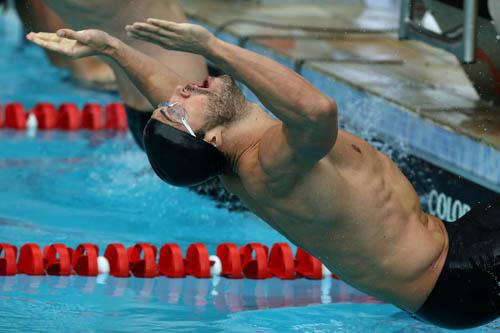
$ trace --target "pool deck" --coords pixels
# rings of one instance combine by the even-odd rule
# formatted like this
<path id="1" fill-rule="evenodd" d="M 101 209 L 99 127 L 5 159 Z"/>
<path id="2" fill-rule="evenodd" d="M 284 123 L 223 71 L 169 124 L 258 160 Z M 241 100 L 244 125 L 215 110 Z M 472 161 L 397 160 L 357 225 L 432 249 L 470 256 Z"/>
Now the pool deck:
<path id="1" fill-rule="evenodd" d="M 182 0 L 183 5 L 189 17 L 196 22 L 204 24 L 218 34 L 220 38 L 268 56 L 297 71 L 325 93 L 337 100 L 343 120 L 364 130 L 373 130 L 406 146 L 410 153 L 500 193 L 500 107 L 492 105 L 480 99 L 457 59 L 449 53 L 417 41 L 399 41 L 397 37 L 398 21 L 398 12 L 380 8 L 367 8 L 355 1 L 337 0 L 289 1 L 286 6 L 272 0 L 255 1 L 201 0 Z M 258 22 L 268 22 L 289 27 L 285 29 Z"/>

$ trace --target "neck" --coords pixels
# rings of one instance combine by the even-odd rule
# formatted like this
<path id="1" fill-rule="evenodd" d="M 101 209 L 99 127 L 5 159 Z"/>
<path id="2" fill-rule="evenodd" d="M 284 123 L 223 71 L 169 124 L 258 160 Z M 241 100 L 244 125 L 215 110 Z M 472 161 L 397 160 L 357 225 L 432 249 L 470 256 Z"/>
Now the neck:
<path id="1" fill-rule="evenodd" d="M 256 104 L 248 104 L 249 111 L 248 114 L 243 118 L 232 124 L 223 131 L 223 143 L 221 150 L 231 158 L 231 171 L 236 174 L 238 173 L 238 165 L 242 156 L 251 151 L 258 145 L 265 132 L 271 127 L 280 123 L 278 120 L 272 118 Z"/>

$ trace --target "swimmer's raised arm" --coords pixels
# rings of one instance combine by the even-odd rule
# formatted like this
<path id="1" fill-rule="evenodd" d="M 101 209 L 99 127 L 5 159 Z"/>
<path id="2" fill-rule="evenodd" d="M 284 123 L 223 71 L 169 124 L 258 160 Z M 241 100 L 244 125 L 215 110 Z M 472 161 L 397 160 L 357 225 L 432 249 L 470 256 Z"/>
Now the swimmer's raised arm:
<path id="1" fill-rule="evenodd" d="M 117 63 L 124 71 L 134 84 L 149 101 L 154 107 L 163 101 L 168 101 L 173 93 L 176 86 L 186 83 L 186 80 L 173 71 L 156 60 L 138 51 L 117 39 L 102 31 L 92 29 L 79 31 L 75 31 L 68 29 L 60 29 L 57 34 L 51 33 L 31 33 L 27 35 L 27 39 L 42 47 L 73 58 L 81 58 L 91 56 L 103 56 L 111 59 Z"/>
<path id="2" fill-rule="evenodd" d="M 280 140 L 290 148 L 295 156 L 300 155 L 299 162 L 306 159 L 305 164 L 312 163 L 320 159 L 330 151 L 335 142 L 337 133 L 337 111 L 335 103 L 295 72 L 268 58 L 218 39 L 206 29 L 198 25 L 171 22 L 154 19 L 148 19 L 147 23 L 135 23 L 127 29 L 131 36 L 140 39 L 154 43 L 169 49 L 189 52 L 202 55 L 213 62 L 224 71 L 245 84 L 258 96 L 262 103 L 280 119 L 285 124 L 270 140 L 275 146 Z"/>

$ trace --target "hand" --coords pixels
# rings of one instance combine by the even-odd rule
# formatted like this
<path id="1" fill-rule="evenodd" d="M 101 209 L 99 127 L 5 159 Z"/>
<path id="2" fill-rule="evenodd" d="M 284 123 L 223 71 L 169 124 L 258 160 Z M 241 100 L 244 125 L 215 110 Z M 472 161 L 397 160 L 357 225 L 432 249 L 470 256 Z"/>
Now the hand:
<path id="1" fill-rule="evenodd" d="M 79 58 L 96 55 L 108 55 L 113 49 L 113 38 L 103 31 L 91 29 L 89 30 L 75 31 L 68 29 L 62 29 L 57 31 L 57 33 L 47 33 L 43 32 L 35 33 L 29 33 L 26 38 L 36 44 L 46 49 L 74 58 Z"/>
<path id="2" fill-rule="evenodd" d="M 156 44 L 166 49 L 182 51 L 199 54 L 203 54 L 208 51 L 216 37 L 205 28 L 198 25 L 186 23 L 179 23 L 149 18 L 146 23 L 137 22 L 131 25 L 127 25 L 125 29 L 127 30 L 129 36 L 137 39 Z"/>

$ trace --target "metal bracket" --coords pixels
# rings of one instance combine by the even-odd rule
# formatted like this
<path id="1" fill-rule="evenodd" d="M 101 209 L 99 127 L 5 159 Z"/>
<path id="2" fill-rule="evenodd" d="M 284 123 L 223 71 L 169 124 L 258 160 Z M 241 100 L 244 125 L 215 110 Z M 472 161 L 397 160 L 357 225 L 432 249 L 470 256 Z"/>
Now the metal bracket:
<path id="1" fill-rule="evenodd" d="M 475 61 L 475 52 L 477 39 L 478 0 L 464 0 L 464 15 L 462 32 L 456 36 L 448 36 L 436 33 L 426 29 L 414 20 L 413 15 L 415 5 L 414 0 L 402 0 L 401 4 L 399 38 L 402 39 L 414 39 L 422 41 L 434 46 L 442 48 L 456 55 L 463 63 L 470 63 Z"/>

